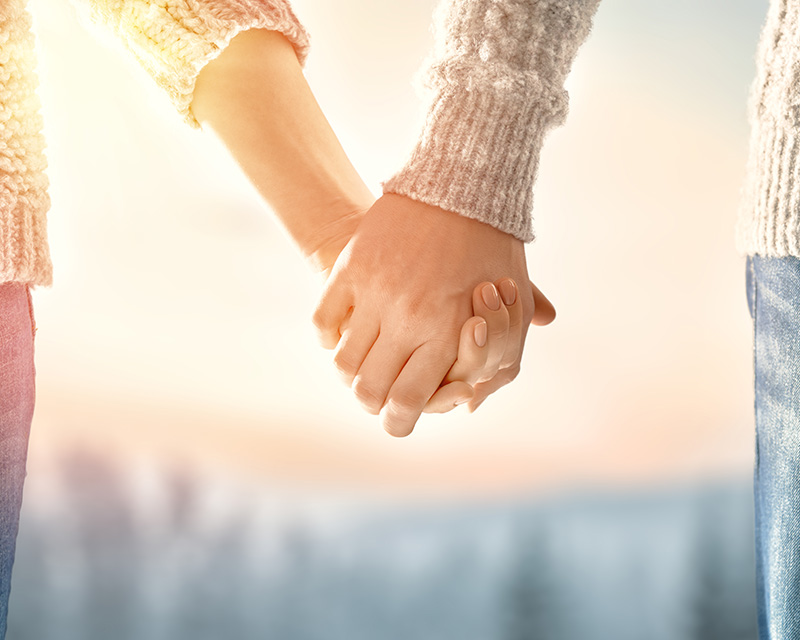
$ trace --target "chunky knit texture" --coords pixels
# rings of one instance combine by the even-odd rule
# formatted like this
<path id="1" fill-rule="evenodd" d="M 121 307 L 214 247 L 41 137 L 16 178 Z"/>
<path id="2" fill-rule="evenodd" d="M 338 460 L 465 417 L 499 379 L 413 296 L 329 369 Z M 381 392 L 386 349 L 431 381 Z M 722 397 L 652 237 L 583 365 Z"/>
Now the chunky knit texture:
<path id="1" fill-rule="evenodd" d="M 39 112 L 40 103 L 35 92 L 36 87 L 34 41 L 30 28 L 32 19 L 25 9 L 23 0 L 3 0 L 0 4 L 0 282 L 16 281 L 49 286 L 52 281 L 52 268 L 46 234 L 46 213 L 49 207 L 48 184 L 45 172 L 44 141 L 41 133 L 42 121 Z"/>
<path id="2" fill-rule="evenodd" d="M 756 254 L 779 257 L 791 255 L 800 257 L 800 0 L 772 0 L 757 53 L 757 76 L 752 88 L 748 109 L 751 128 L 750 153 L 736 229 L 736 246 L 739 254 Z"/>
<path id="3" fill-rule="evenodd" d="M 384 191 L 403 195 L 485 222 L 527 242 L 534 239 L 531 219 L 533 188 L 542 144 L 548 131 L 565 121 L 569 99 L 563 85 L 577 51 L 588 35 L 599 0 L 447 0 L 438 10 L 436 49 L 426 68 L 425 85 L 430 90 L 431 104 L 421 137 L 404 167 L 383 185 Z"/>
<path id="4" fill-rule="evenodd" d="M 0 282 L 15 281 L 44 286 L 52 285 L 52 270 L 46 234 L 46 213 L 49 207 L 40 104 L 35 92 L 36 84 L 34 46 L 30 14 L 26 11 L 24 0 L 0 0 Z M 293 45 L 301 63 L 305 61 L 309 44 L 306 32 L 285 0 L 80 0 L 81 9 L 95 22 L 109 29 L 121 39 L 161 87 L 166 90 L 181 115 L 193 126 L 199 126 L 189 110 L 196 79 L 203 66 L 216 57 L 236 34 L 253 27 L 281 31 Z"/>
<path id="5" fill-rule="evenodd" d="M 235 35 L 248 29 L 259 28 L 281 32 L 293 45 L 302 65 L 305 61 L 309 46 L 309 37 L 295 15 L 288 0 L 76 0 L 88 10 L 91 21 L 109 29 L 132 51 L 141 64 L 167 93 L 179 112 L 190 125 L 200 127 L 190 110 L 196 80 L 200 71 L 207 63 L 216 58 Z"/>

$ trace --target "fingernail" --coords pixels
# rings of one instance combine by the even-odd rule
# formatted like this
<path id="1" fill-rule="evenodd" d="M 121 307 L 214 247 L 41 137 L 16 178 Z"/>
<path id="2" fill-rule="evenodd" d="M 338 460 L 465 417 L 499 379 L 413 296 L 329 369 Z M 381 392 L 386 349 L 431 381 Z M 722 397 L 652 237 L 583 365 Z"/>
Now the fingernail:
<path id="1" fill-rule="evenodd" d="M 477 346 L 482 348 L 486 345 L 487 337 L 487 325 L 485 321 L 482 321 L 474 327 L 474 339 Z"/>
<path id="2" fill-rule="evenodd" d="M 463 404 L 469 401 L 471 399 L 468 397 L 463 397 L 461 398 L 460 398 L 454 402 L 454 406 L 458 406 Z"/>
<path id="3" fill-rule="evenodd" d="M 500 283 L 499 288 L 504 304 L 508 306 L 514 304 L 516 297 L 516 286 L 514 282 L 510 280 L 505 280 Z"/>
<path id="4" fill-rule="evenodd" d="M 482 296 L 484 301 L 488 308 L 495 311 L 500 309 L 500 300 L 496 289 L 493 284 L 486 284 L 482 290 Z"/>

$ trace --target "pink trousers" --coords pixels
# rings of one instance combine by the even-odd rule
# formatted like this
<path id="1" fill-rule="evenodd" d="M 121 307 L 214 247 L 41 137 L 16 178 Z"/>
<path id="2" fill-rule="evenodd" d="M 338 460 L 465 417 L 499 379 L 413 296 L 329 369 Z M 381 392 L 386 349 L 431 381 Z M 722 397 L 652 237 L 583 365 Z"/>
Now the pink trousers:
<path id="1" fill-rule="evenodd" d="M 5 637 L 11 577 L 25 474 L 28 441 L 35 400 L 34 342 L 35 324 L 29 287 L 25 284 L 13 282 L 0 284 L 0 640 Z"/>

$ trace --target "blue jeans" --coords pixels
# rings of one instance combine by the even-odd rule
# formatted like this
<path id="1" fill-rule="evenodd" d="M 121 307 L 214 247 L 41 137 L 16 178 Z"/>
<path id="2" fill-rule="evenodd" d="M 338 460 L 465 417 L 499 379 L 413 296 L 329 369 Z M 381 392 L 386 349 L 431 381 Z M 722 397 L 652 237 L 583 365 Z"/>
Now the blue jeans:
<path id="1" fill-rule="evenodd" d="M 763 640 L 778 640 L 800 638 L 800 259 L 795 257 L 778 258 L 755 255 L 747 258 L 746 282 L 748 306 L 753 323 L 756 444 L 754 482 L 756 532 L 756 561 L 759 637 Z"/>
<path id="2" fill-rule="evenodd" d="M 35 325 L 29 286 L 19 283 L 0 283 L 0 640 L 5 636 L 11 577 L 22 496 L 28 440 L 35 401 L 35 372 L 33 360 Z"/>

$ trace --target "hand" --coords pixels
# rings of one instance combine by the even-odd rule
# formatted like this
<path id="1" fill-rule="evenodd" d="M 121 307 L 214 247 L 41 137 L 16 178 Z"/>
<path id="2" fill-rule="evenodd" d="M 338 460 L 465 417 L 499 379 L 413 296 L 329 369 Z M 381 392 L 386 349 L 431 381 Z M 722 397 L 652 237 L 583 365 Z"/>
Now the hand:
<path id="1" fill-rule="evenodd" d="M 368 412 L 381 415 L 384 428 L 392 435 L 403 436 L 410 434 L 424 407 L 456 360 L 461 326 L 470 316 L 470 293 L 476 284 L 508 276 L 518 282 L 528 282 L 523 241 L 481 222 L 394 194 L 385 194 L 367 211 L 350 241 L 335 262 L 313 318 L 324 347 L 337 350 L 333 361 L 345 377 L 352 379 L 354 392 Z M 525 288 L 518 292 L 522 316 L 517 367 L 527 329 L 535 311 L 533 292 Z"/>
<path id="2" fill-rule="evenodd" d="M 474 411 L 489 395 L 515 378 L 519 371 L 519 353 L 522 346 L 522 309 L 515 282 L 510 278 L 504 278 L 492 283 L 502 300 L 499 309 L 492 309 L 486 302 L 492 300 L 491 294 L 484 297 L 483 292 L 491 283 L 482 283 L 474 288 L 472 300 L 474 316 L 465 322 L 462 328 L 457 359 L 439 388 L 429 400 L 423 411 L 427 413 L 445 413 L 469 400 L 470 413 Z M 530 324 L 541 325 L 549 324 L 555 317 L 555 310 L 551 302 L 530 282 L 535 304 L 534 316 Z"/>

